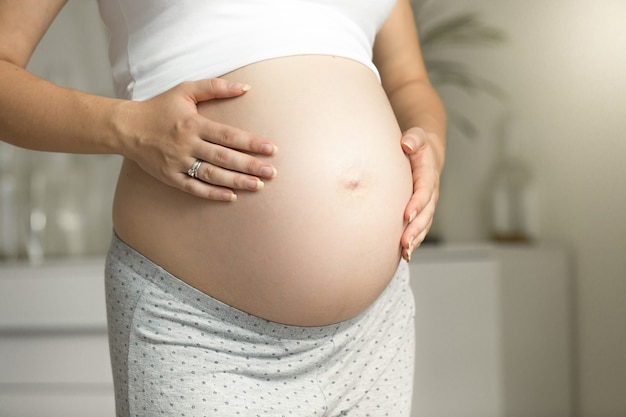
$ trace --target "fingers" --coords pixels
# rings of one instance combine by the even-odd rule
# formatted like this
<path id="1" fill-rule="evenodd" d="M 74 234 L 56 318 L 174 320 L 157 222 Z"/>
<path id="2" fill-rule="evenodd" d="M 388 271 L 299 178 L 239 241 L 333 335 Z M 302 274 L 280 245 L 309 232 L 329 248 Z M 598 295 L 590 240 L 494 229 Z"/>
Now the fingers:
<path id="1" fill-rule="evenodd" d="M 403 256 L 408 262 L 412 253 L 423 241 L 430 228 L 433 219 L 438 198 L 438 183 L 426 180 L 416 182 L 414 192 L 405 210 L 405 219 L 408 223 L 401 238 L 401 243 Z"/>
<path id="2" fill-rule="evenodd" d="M 220 166 L 214 162 L 212 157 L 208 160 L 202 161 L 196 172 L 194 179 L 216 186 L 237 190 L 257 191 L 263 189 L 264 183 L 260 178 L 234 171 L 232 167 L 237 167 L 239 163 L 234 163 L 226 164 L 230 167 L 226 169 Z M 276 171 L 273 167 L 263 164 L 262 168 L 252 170 L 259 171 L 263 174 L 262 177 L 270 179 L 276 175 Z M 250 158 L 253 164 L 259 163 L 257 160 L 246 155 L 232 153 L 237 160 L 241 156 L 244 160 Z M 243 162 L 243 166 L 247 166 L 247 162 Z"/>
<path id="3" fill-rule="evenodd" d="M 404 152 L 408 155 L 415 153 L 423 145 L 427 138 L 427 136 L 424 130 L 420 128 L 413 128 L 405 132 L 401 140 L 401 145 Z"/>
<path id="4" fill-rule="evenodd" d="M 180 87 L 184 89 L 189 97 L 196 103 L 213 99 L 236 97 L 248 91 L 251 87 L 247 84 L 239 82 L 233 82 L 219 78 L 215 78 L 211 79 L 203 79 L 201 80 L 182 83 Z"/>
<path id="5" fill-rule="evenodd" d="M 258 191 L 264 188 L 264 179 L 272 179 L 278 174 L 275 167 L 269 163 L 237 149 L 269 155 L 274 155 L 278 149 L 272 144 L 245 132 L 226 126 L 219 126 L 222 132 L 212 135 L 212 142 L 202 141 L 199 146 L 194 152 L 195 159 L 190 159 L 188 163 L 190 168 L 195 160 L 203 161 L 198 168 L 194 178 L 188 176 L 187 180 L 191 182 L 186 191 L 198 196 L 214 200 L 227 201 L 236 201 L 237 197 L 235 190 Z"/>
<path id="6" fill-rule="evenodd" d="M 267 179 L 271 179 L 275 177 L 277 172 L 273 165 L 260 159 L 245 153 L 239 152 L 229 148 L 213 144 L 205 144 L 202 149 L 196 153 L 197 158 L 208 163 L 212 168 L 201 178 L 205 179 L 214 178 L 221 178 L 224 174 L 218 169 L 221 168 L 231 171 L 233 175 L 241 179 L 241 174 L 246 174 L 256 176 Z M 232 179 L 221 185 L 236 186 L 237 184 L 233 182 L 236 178 L 228 177 Z"/>
<path id="7" fill-rule="evenodd" d="M 193 177 L 189 171 L 179 174 L 176 186 L 182 190 L 198 197 L 211 200 L 231 202 L 237 201 L 237 195 L 234 189 L 253 191 L 261 190 L 265 185 L 260 179 L 242 174 L 237 174 L 230 171 L 213 165 L 207 162 L 197 160 L 198 165 Z"/>
<path id="8" fill-rule="evenodd" d="M 202 139 L 211 143 L 220 145 L 226 148 L 234 149 L 261 155 L 272 156 L 277 152 L 277 147 L 270 141 L 248 132 L 231 126 L 215 122 L 204 119 L 205 122 L 199 128 L 199 134 Z"/>
<path id="9" fill-rule="evenodd" d="M 406 227 L 401 238 L 402 256 L 406 261 L 410 261 L 413 251 L 421 245 L 429 231 L 433 220 L 436 202 L 433 199 Z"/>
<path id="10" fill-rule="evenodd" d="M 413 180 L 413 194 L 405 210 L 404 217 L 408 223 L 401 238 L 402 255 L 405 260 L 409 261 L 412 253 L 422 243 L 431 227 L 438 197 L 439 181 L 439 170 L 436 164 L 436 159 L 424 130 L 420 128 L 413 128 L 406 131 L 401 140 L 402 149 L 408 155 L 411 165 Z"/>
<path id="11" fill-rule="evenodd" d="M 205 162 L 200 171 L 198 178 L 206 182 L 238 189 L 256 190 L 262 188 L 262 182 L 257 178 L 252 178 L 251 176 L 267 179 L 275 178 L 277 171 L 272 164 L 250 154 L 251 153 L 267 156 L 272 156 L 277 152 L 277 148 L 269 142 L 249 133 L 227 126 L 212 123 L 212 132 L 208 133 L 212 140 L 200 142 L 194 151 L 194 156 Z M 256 181 L 257 185 L 251 188 L 252 181 Z"/>
<path id="12" fill-rule="evenodd" d="M 232 126 L 219 123 L 200 116 L 192 124 L 197 136 L 203 141 L 198 141 L 191 150 L 192 156 L 203 162 L 199 168 L 195 178 L 195 182 L 202 182 L 208 185 L 196 184 L 191 185 L 190 192 L 209 195 L 211 199 L 233 201 L 237 198 L 233 190 L 259 191 L 264 187 L 263 179 L 270 179 L 276 176 L 276 170 L 273 165 L 252 155 L 273 156 L 277 151 L 276 146 L 271 142 L 258 136 Z M 235 83 L 222 79 L 208 79 L 183 84 L 195 102 L 232 97 L 243 94 L 250 89 L 249 85 L 242 83 Z"/>
<path id="13" fill-rule="evenodd" d="M 204 119 L 200 134 L 203 140 L 197 142 L 192 151 L 192 156 L 196 159 L 203 161 L 195 178 L 206 183 L 237 190 L 259 191 L 264 185 L 263 179 L 271 179 L 276 176 L 277 170 L 272 164 L 250 154 L 258 154 L 264 156 L 272 156 L 277 152 L 277 148 L 270 142 L 248 132 Z M 189 166 L 193 163 L 192 159 Z"/>
<path id="14" fill-rule="evenodd" d="M 195 196 L 205 199 L 217 201 L 234 202 L 237 200 L 237 194 L 232 190 L 206 183 L 194 178 L 188 177 L 182 181 L 180 188 L 184 191 Z"/>

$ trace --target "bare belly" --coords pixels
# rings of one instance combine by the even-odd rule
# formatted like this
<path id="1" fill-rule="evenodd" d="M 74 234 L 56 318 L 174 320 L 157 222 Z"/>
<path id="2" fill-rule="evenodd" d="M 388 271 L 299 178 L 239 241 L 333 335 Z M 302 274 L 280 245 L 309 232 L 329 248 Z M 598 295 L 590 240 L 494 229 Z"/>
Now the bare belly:
<path id="1" fill-rule="evenodd" d="M 202 200 L 161 184 L 130 161 L 125 161 L 119 180 L 114 207 L 114 222 L 117 233 L 124 241 L 180 279 L 217 299 L 244 311 L 272 321 L 303 326 L 329 324 L 350 318 L 368 307 L 383 290 L 392 277 L 400 258 L 400 237 L 404 227 L 403 212 L 411 193 L 410 166 L 400 147 L 400 131 L 385 95 L 376 77 L 369 69 L 354 61 L 326 56 L 298 56 L 265 61 L 241 68 L 223 77 L 230 80 L 250 83 L 253 88 L 242 97 L 204 103 L 199 106 L 199 112 L 209 118 L 257 133 L 273 141 L 280 150 L 271 160 L 279 174 L 259 192 L 238 192 L 238 202 L 227 203 Z"/>

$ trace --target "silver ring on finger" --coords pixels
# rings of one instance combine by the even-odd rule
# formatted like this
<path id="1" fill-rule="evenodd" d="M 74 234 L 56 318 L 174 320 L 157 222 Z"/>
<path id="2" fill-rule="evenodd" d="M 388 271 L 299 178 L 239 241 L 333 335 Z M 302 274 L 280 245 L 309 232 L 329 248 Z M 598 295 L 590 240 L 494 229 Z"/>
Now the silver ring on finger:
<path id="1" fill-rule="evenodd" d="M 198 159 L 196 159 L 196 160 L 193 164 L 188 170 L 187 173 L 190 177 L 195 178 L 197 178 L 197 175 L 199 168 L 203 161 Z"/>

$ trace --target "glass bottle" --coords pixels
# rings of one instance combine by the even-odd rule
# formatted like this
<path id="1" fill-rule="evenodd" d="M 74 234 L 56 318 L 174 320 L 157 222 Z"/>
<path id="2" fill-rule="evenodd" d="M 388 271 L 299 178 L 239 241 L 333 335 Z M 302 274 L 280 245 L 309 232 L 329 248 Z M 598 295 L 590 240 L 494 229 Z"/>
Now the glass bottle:
<path id="1" fill-rule="evenodd" d="M 537 192 L 530 166 L 525 159 L 521 157 L 518 136 L 518 132 L 513 132 L 510 128 L 511 121 L 510 117 L 504 117 L 501 123 L 500 134 L 501 143 L 489 193 L 491 237 L 496 241 L 505 242 L 529 242 L 536 238 L 538 219 L 537 213 L 538 209 Z"/>
<path id="2" fill-rule="evenodd" d="M 28 252 L 30 260 L 35 263 L 42 261 L 45 257 L 74 256 L 84 255 L 86 245 L 84 202 L 84 197 L 86 193 L 87 181 L 86 177 L 76 169 L 76 156 L 62 153 L 36 154 L 37 162 L 31 176 L 30 215 L 30 230 L 28 246 Z"/>

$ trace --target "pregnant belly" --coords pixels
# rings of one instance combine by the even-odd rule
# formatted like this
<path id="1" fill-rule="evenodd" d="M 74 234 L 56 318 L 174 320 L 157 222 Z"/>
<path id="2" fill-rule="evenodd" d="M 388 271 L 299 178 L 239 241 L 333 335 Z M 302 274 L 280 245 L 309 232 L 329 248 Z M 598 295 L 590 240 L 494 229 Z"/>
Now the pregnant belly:
<path id="1" fill-rule="evenodd" d="M 359 313 L 374 301 L 392 277 L 400 258 L 400 237 L 404 227 L 403 212 L 411 193 L 410 166 L 400 147 L 400 131 L 381 86 L 372 72 L 354 61 L 326 56 L 302 56 L 265 61 L 242 68 L 223 77 L 230 80 L 248 82 L 253 88 L 242 97 L 204 103 L 199 106 L 200 113 L 212 119 L 251 131 L 271 139 L 279 148 L 278 154 L 270 159 L 279 172 L 260 192 L 238 192 L 238 201 L 234 203 L 211 202 L 192 197 L 157 182 L 130 161 L 125 162 L 119 181 L 114 211 L 114 223 L 120 238 L 182 280 L 217 299 L 249 313 L 277 322 L 298 325 L 322 325 L 344 320 Z"/>

